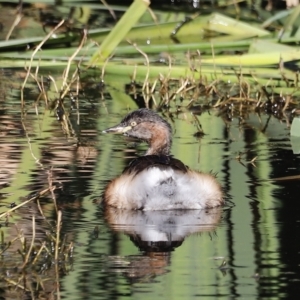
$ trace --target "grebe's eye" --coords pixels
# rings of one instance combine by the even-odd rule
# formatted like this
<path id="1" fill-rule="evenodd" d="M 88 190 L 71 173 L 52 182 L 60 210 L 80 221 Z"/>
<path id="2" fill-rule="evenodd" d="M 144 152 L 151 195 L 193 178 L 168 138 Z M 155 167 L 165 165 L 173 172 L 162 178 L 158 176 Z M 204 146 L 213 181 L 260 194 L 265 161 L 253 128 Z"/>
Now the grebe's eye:
<path id="1" fill-rule="evenodd" d="M 133 127 L 137 125 L 138 124 L 134 121 L 132 121 L 130 125 Z"/>

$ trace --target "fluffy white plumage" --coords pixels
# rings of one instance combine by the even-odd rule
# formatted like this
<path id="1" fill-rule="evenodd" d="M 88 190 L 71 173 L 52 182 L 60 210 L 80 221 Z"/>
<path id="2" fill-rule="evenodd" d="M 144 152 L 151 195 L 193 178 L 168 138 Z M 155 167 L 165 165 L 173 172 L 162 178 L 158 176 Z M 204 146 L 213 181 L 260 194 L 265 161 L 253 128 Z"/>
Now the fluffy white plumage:
<path id="1" fill-rule="evenodd" d="M 163 210 L 176 209 L 200 209 L 217 206 L 222 203 L 222 191 L 214 176 L 208 174 L 189 171 L 185 173 L 169 168 L 163 170 L 157 167 L 151 167 L 140 172 L 136 177 L 135 173 L 118 177 L 111 183 L 110 187 L 106 192 L 106 197 L 110 198 L 110 204 L 123 209 Z"/>

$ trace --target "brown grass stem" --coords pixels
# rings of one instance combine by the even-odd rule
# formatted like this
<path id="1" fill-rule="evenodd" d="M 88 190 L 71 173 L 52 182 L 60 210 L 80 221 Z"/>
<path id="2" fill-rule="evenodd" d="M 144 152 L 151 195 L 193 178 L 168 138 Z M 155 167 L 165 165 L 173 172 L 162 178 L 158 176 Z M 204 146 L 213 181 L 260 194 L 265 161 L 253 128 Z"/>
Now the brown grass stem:
<path id="1" fill-rule="evenodd" d="M 55 254 L 55 261 L 57 265 L 58 263 L 59 246 L 60 244 L 60 233 L 61 225 L 62 213 L 60 209 L 57 214 L 57 220 L 56 237 Z"/>
<path id="2" fill-rule="evenodd" d="M 42 245 L 36 255 L 32 263 L 33 266 L 37 261 L 41 253 L 45 247 L 45 242 L 43 242 Z"/>
<path id="3" fill-rule="evenodd" d="M 31 242 L 30 247 L 25 257 L 24 262 L 21 268 L 23 269 L 27 264 L 32 250 L 34 246 L 35 237 L 36 233 L 35 221 L 35 217 L 33 214 L 32 219 L 32 238 Z"/>
<path id="4" fill-rule="evenodd" d="M 7 216 L 12 212 L 25 205 L 33 201 L 46 194 L 50 191 L 55 189 L 55 187 L 51 188 L 48 188 L 40 192 L 35 196 L 33 197 L 10 209 L 6 212 L 1 214 L 0 217 L 0 219 Z"/>
<path id="5" fill-rule="evenodd" d="M 5 38 L 5 40 L 9 40 L 10 37 L 12 33 L 15 28 L 20 22 L 22 18 L 22 12 L 21 14 L 20 9 L 17 10 L 19 10 L 16 16 L 14 21 L 11 26 Z"/>
<path id="6" fill-rule="evenodd" d="M 57 287 L 56 291 L 57 295 L 57 299 L 60 299 L 60 293 L 59 274 L 59 264 L 58 259 L 59 251 L 60 237 L 61 221 L 62 217 L 62 213 L 59 209 L 57 216 L 57 226 L 56 235 L 55 254 L 55 265 L 56 283 L 56 287 Z"/>
<path id="7" fill-rule="evenodd" d="M 25 87 L 30 73 L 33 60 L 33 59 L 36 54 L 41 48 L 44 44 L 54 33 L 54 32 L 64 24 L 65 20 L 62 20 L 61 22 L 50 31 L 34 50 L 31 56 L 29 67 L 27 69 L 27 73 L 24 80 L 23 84 L 21 88 L 21 102 L 23 108 L 24 106 L 24 97 L 23 92 Z"/>
<path id="8" fill-rule="evenodd" d="M 65 87 L 66 83 L 69 73 L 71 64 L 74 59 L 80 51 L 85 43 L 87 38 L 87 30 L 85 29 L 84 28 L 81 41 L 75 52 L 73 54 L 68 60 L 67 68 L 66 69 L 63 80 L 62 87 L 63 88 Z M 64 96 L 67 93 L 67 88 L 63 94 Z M 63 96 L 61 97 L 62 99 L 63 97 Z"/>

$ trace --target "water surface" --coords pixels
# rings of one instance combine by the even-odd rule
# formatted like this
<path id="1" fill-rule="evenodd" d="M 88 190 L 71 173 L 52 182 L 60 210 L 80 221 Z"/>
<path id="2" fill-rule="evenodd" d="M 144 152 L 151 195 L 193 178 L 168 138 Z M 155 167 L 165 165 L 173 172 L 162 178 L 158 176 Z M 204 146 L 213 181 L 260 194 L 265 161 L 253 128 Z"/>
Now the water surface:
<path id="1" fill-rule="evenodd" d="M 300 266 L 300 246 L 297 240 L 300 229 L 299 180 L 282 180 L 286 177 L 300 174 L 300 154 L 294 154 L 287 124 L 271 116 L 253 114 L 243 121 L 238 119 L 226 120 L 219 116 L 215 110 L 207 111 L 196 117 L 201 124 L 204 134 L 202 138 L 197 137 L 198 128 L 190 112 L 178 114 L 164 114 L 174 129 L 172 153 L 193 169 L 216 173 L 225 193 L 227 203 L 225 208 L 203 211 L 157 212 L 122 212 L 115 210 L 104 211 L 99 204 L 100 196 L 108 181 L 118 175 L 133 157 L 144 152 L 146 146 L 120 136 L 101 134 L 102 130 L 118 122 L 128 111 L 138 108 L 133 100 L 121 91 L 116 92 L 114 86 L 107 86 L 104 95 L 96 85 L 90 87 L 89 94 L 79 100 L 79 109 L 70 109 L 68 128 L 62 126 L 54 112 L 44 111 L 42 102 L 38 106 L 39 115 L 34 104 L 37 96 L 33 91 L 27 94 L 26 113 L 21 119 L 18 91 L 5 89 L 6 93 L 0 93 L 1 163 L 1 212 L 14 202 L 19 203 L 30 194 L 51 185 L 58 185 L 55 195 L 58 207 L 62 210 L 63 221 L 61 234 L 74 245 L 73 259 L 69 269 L 59 272 L 60 294 L 52 283 L 36 290 L 36 296 L 54 294 L 62 299 L 186 299 L 207 298 L 230 299 L 295 299 L 299 294 Z M 41 239 L 50 224 L 55 224 L 56 216 L 53 200 L 50 195 L 41 201 L 46 220 L 42 217 L 34 204 L 25 206 L 5 222 L 1 220 L 5 238 L 10 239 L 14 236 L 16 228 L 22 229 L 30 238 L 32 231 L 32 215 L 36 216 L 38 226 L 37 235 Z M 13 299 L 15 296 L 6 282 L 1 285 L 1 296 Z M 19 291 L 17 296 L 30 299 L 31 293 Z M 3 258 L 5 263 L 13 252 Z M 32 277 L 33 287 L 38 280 Z"/>

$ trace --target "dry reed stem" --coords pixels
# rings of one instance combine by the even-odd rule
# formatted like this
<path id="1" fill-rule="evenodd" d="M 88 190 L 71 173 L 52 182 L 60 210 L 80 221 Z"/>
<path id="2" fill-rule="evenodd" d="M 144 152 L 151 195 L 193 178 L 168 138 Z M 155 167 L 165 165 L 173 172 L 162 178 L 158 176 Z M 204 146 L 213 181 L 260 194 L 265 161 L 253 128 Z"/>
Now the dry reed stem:
<path id="1" fill-rule="evenodd" d="M 38 86 L 40 93 L 38 97 L 35 102 L 35 108 L 37 117 L 39 115 L 38 110 L 38 104 L 41 97 L 44 96 L 44 98 L 47 106 L 48 102 L 48 99 L 47 94 L 44 87 L 43 81 L 43 77 L 41 75 L 41 85 L 38 79 L 38 72 L 39 66 L 38 68 L 37 66 L 35 75 L 34 75 L 30 73 L 30 75 L 35 81 Z"/>
<path id="2" fill-rule="evenodd" d="M 48 171 L 48 185 L 51 189 L 50 191 L 51 193 L 55 208 L 57 214 L 58 210 L 57 203 L 55 194 L 54 193 L 54 189 L 52 189 L 53 185 L 53 181 L 52 174 L 53 167 L 50 168 L 52 169 Z"/>
<path id="3" fill-rule="evenodd" d="M 46 218 L 42 210 L 40 203 L 40 202 L 37 198 L 37 205 L 40 213 L 45 220 Z"/>
<path id="4" fill-rule="evenodd" d="M 117 21 L 117 18 L 113 10 L 113 9 L 110 8 L 110 7 L 105 0 L 100 0 L 100 1 L 107 9 L 112 16 L 115 21 Z"/>
<path id="5" fill-rule="evenodd" d="M 31 140 L 29 136 L 24 122 L 22 118 L 22 122 L 21 122 L 27 139 L 27 141 L 31 155 L 37 164 L 43 169 L 44 169 L 44 166 L 43 165 L 40 161 L 34 154 L 32 150 Z"/>
<path id="6" fill-rule="evenodd" d="M 30 290 L 28 289 L 24 286 L 15 281 L 12 280 L 5 277 L 3 279 L 8 283 L 23 290 L 28 291 Z"/>
<path id="7" fill-rule="evenodd" d="M 59 209 L 57 216 L 57 227 L 56 236 L 55 253 L 55 267 L 56 281 L 56 285 L 57 289 L 56 291 L 57 295 L 57 299 L 60 299 L 60 292 L 59 275 L 59 266 L 58 259 L 59 249 L 60 233 L 61 225 L 62 213 Z"/>
<path id="8" fill-rule="evenodd" d="M 46 106 L 47 107 L 48 107 L 49 101 L 48 96 L 45 89 L 43 78 L 43 76 L 41 76 L 41 80 L 42 92 L 43 93 Z"/>
<path id="9" fill-rule="evenodd" d="M 77 119 L 77 125 L 80 125 L 80 119 L 79 104 L 78 97 L 79 99 L 80 85 L 81 87 L 80 83 L 80 79 L 79 72 L 76 76 L 76 103 Z"/>
<path id="10" fill-rule="evenodd" d="M 293 176 L 289 176 L 277 178 L 273 178 L 264 180 L 265 181 L 277 181 L 292 180 L 300 180 L 300 175 L 291 175 Z"/>
<path id="11" fill-rule="evenodd" d="M 76 81 L 76 77 L 78 73 L 78 68 L 75 69 L 77 70 L 75 70 L 69 83 L 70 84 L 67 84 L 66 88 L 61 92 L 60 99 L 59 99 L 62 104 L 62 101 L 61 101 L 70 90 L 71 84 L 72 86 L 75 81 Z M 66 76 L 65 72 L 63 76 L 64 78 L 64 82 L 66 78 Z M 63 82 L 62 89 L 64 84 Z"/>
<path id="12" fill-rule="evenodd" d="M 25 205 L 29 203 L 34 200 L 35 200 L 44 195 L 48 193 L 49 191 L 54 190 L 55 190 L 55 187 L 51 187 L 53 188 L 48 188 L 38 193 L 39 194 L 35 196 L 30 199 L 25 201 L 18 205 L 8 210 L 7 212 L 3 213 L 0 215 L 0 219 L 7 216 L 12 212 Z"/>
<path id="13" fill-rule="evenodd" d="M 111 55 L 105 60 L 101 70 L 101 77 L 100 77 L 102 82 L 104 82 L 105 69 L 108 63 L 113 56 L 113 54 Z"/>
<path id="14" fill-rule="evenodd" d="M 23 108 L 24 106 L 24 93 L 23 95 L 24 89 L 26 84 L 30 73 L 33 60 L 33 59 L 36 54 L 41 48 L 44 44 L 54 33 L 54 32 L 64 24 L 65 20 L 62 20 L 61 22 L 50 31 L 35 49 L 32 54 L 31 57 L 29 67 L 27 70 L 27 73 L 24 80 L 23 84 L 21 88 L 21 102 Z"/>
<path id="15" fill-rule="evenodd" d="M 143 86 L 142 90 L 143 90 L 147 87 L 146 86 L 149 82 L 148 83 L 150 68 L 150 64 L 149 59 L 147 54 L 140 49 L 138 47 L 135 43 L 131 45 L 137 50 L 137 51 L 143 55 L 146 61 L 147 71 Z"/>
<path id="16" fill-rule="evenodd" d="M 153 85 L 151 89 L 151 98 L 157 108 L 157 105 L 156 100 L 154 95 L 155 91 L 155 88 L 157 84 L 158 80 L 159 79 L 156 79 L 153 84 Z"/>
<path id="17" fill-rule="evenodd" d="M 36 233 L 35 226 L 35 217 L 33 214 L 32 219 L 32 238 L 31 242 L 30 247 L 27 253 L 23 264 L 21 268 L 23 269 L 27 264 L 32 250 L 34 245 L 35 237 Z"/>
<path id="18" fill-rule="evenodd" d="M 216 69 L 215 58 L 214 47 L 212 42 L 211 44 L 212 57 L 213 61 L 214 73 L 215 77 L 217 77 Z"/>
<path id="19" fill-rule="evenodd" d="M 45 247 L 46 242 L 43 242 L 42 245 L 36 255 L 32 263 L 32 265 L 34 265 L 39 257 L 42 251 Z"/>
<path id="20" fill-rule="evenodd" d="M 56 93 L 58 93 L 58 89 L 56 83 L 54 79 L 51 75 L 48 75 L 48 77 L 52 82 L 54 85 L 54 86 Z"/>
<path id="21" fill-rule="evenodd" d="M 285 97 L 285 104 L 282 110 L 283 113 L 287 108 L 290 102 L 290 95 L 289 95 Z"/>
<path id="22" fill-rule="evenodd" d="M 71 64 L 74 59 L 82 48 L 87 38 L 87 30 L 85 29 L 84 28 L 82 38 L 80 44 L 77 48 L 75 52 L 73 54 L 68 60 L 67 69 L 66 67 L 65 75 L 63 79 L 62 88 L 64 88 L 66 84 L 67 79 L 69 74 Z M 68 85 L 67 87 L 63 93 L 62 94 L 61 99 L 63 99 L 65 95 L 68 91 L 68 89 L 67 91 Z"/>
<path id="23" fill-rule="evenodd" d="M 8 32 L 5 38 L 5 40 L 9 40 L 10 37 L 15 27 L 18 25 L 22 18 L 22 14 L 19 12 L 18 12 L 15 19 Z"/>
<path id="24" fill-rule="evenodd" d="M 137 69 L 137 65 L 135 65 L 134 68 L 131 80 L 133 81 L 131 82 L 135 82 L 136 80 Z"/>
<path id="25" fill-rule="evenodd" d="M 57 265 L 58 263 L 58 257 L 59 249 L 60 233 L 61 225 L 62 213 L 60 209 L 57 214 L 56 236 L 55 254 L 55 261 Z"/>

